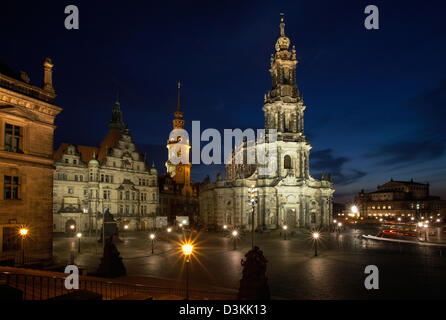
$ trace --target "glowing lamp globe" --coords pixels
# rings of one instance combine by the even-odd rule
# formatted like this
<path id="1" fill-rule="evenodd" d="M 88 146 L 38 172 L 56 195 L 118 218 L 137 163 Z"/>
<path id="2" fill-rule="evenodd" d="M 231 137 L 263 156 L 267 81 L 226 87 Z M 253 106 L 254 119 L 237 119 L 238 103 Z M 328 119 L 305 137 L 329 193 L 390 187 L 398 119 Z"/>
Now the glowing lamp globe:
<path id="1" fill-rule="evenodd" d="M 189 244 L 186 244 L 182 246 L 182 250 L 183 254 L 187 256 L 192 254 L 193 249 L 193 245 Z"/>

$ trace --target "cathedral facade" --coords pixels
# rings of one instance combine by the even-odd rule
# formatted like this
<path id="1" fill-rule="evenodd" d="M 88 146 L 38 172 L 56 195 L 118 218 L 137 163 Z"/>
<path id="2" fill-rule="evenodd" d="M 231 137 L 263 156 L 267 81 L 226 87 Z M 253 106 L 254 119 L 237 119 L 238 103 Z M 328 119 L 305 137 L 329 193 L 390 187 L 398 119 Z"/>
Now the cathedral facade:
<path id="1" fill-rule="evenodd" d="M 119 223 L 120 229 L 137 230 L 145 230 L 155 226 L 156 215 L 159 209 L 159 200 L 157 178 L 157 170 L 147 165 L 145 156 L 139 153 L 129 130 L 124 124 L 119 102 L 116 102 L 112 112 L 112 118 L 109 124 L 109 132 L 98 147 L 77 145 L 66 143 L 62 143 L 54 154 L 55 167 L 53 193 L 53 231 L 70 233 L 77 232 L 88 232 L 102 230 L 102 215 L 107 209 Z"/>
<path id="2" fill-rule="evenodd" d="M 334 191 L 330 175 L 322 174 L 320 180 L 313 178 L 309 170 L 309 155 L 311 146 L 304 134 L 304 112 L 306 107 L 296 82 L 296 69 L 297 63 L 295 47 L 289 50 L 290 40 L 285 34 L 285 24 L 282 17 L 280 27 L 280 35 L 275 46 L 276 52 L 271 57 L 269 70 L 272 81 L 272 90 L 265 94 L 263 108 L 265 123 L 266 136 L 263 142 L 257 141 L 251 148 L 265 148 L 277 151 L 274 161 L 276 161 L 275 169 L 265 174 L 256 160 L 253 165 L 245 162 L 235 165 L 234 161 L 226 166 L 226 181 L 218 174 L 216 183 L 204 182 L 200 188 L 200 219 L 203 224 L 221 227 L 225 225 L 240 228 L 251 228 L 252 208 L 248 201 L 248 188 L 255 186 L 258 190 L 258 202 L 254 208 L 254 224 L 256 229 L 276 229 L 285 225 L 289 228 L 321 228 L 329 225 L 332 217 L 332 200 Z M 233 154 L 233 158 L 241 151 L 245 160 L 250 148 L 246 142 Z M 273 140 L 269 130 L 276 132 Z"/>

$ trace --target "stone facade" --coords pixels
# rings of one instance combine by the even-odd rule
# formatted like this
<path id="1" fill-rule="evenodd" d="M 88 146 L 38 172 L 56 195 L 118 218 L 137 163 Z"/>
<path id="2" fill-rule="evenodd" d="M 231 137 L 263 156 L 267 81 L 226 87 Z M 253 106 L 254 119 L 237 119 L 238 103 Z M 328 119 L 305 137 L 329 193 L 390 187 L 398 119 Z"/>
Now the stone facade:
<path id="1" fill-rule="evenodd" d="M 62 109 L 54 105 L 55 93 L 52 83 L 52 62 L 48 57 L 44 63 L 44 89 L 29 84 L 29 77 L 23 72 L 17 74 L 4 64 L 0 62 L 0 256 L 13 255 L 22 249 L 18 233 L 19 226 L 24 226 L 29 229 L 29 236 L 24 242 L 26 260 L 30 259 L 47 260 L 52 259 L 52 203 L 53 173 L 54 169 L 52 156 L 53 148 L 54 122 L 56 115 L 60 113 Z"/>
<path id="2" fill-rule="evenodd" d="M 53 232 L 75 232 L 79 231 L 91 233 L 102 228 L 102 214 L 107 208 L 119 223 L 120 229 L 127 225 L 129 230 L 145 230 L 154 227 L 159 201 L 156 169 L 147 165 L 145 156 L 139 153 L 128 128 L 124 125 L 119 102 L 116 102 L 112 114 L 112 119 L 109 124 L 110 131 L 101 143 L 99 147 L 76 145 L 64 143 L 55 151 L 54 156 L 56 169 L 54 173 L 53 206 L 54 219 Z"/>
<path id="3" fill-rule="evenodd" d="M 311 228 L 319 228 L 329 225 L 332 217 L 332 205 L 333 189 L 330 175 L 322 174 L 322 180 L 317 180 L 311 176 L 309 170 L 309 154 L 311 146 L 304 134 L 304 111 L 306 107 L 296 84 L 296 67 L 297 63 L 295 49 L 289 50 L 290 41 L 285 35 L 285 25 L 282 18 L 280 26 L 280 36 L 276 43 L 276 54 L 271 56 L 270 72 L 272 80 L 272 90 L 265 95 L 263 108 L 265 120 L 266 136 L 250 146 L 246 141 L 233 154 L 233 160 L 239 156 L 243 158 L 243 163 L 236 164 L 235 161 L 226 166 L 226 181 L 218 174 L 216 183 L 203 183 L 200 189 L 200 217 L 205 224 L 219 226 L 227 225 L 239 228 L 248 228 L 251 224 L 251 207 L 248 201 L 248 187 L 255 185 L 258 190 L 258 203 L 255 207 L 255 228 L 274 229 L 286 225 L 290 228 L 306 227 Z M 257 158 L 252 165 L 245 161 L 248 154 L 256 154 L 259 147 L 268 150 L 277 150 L 274 169 L 265 174 Z M 276 140 L 268 130 L 277 131 Z"/>

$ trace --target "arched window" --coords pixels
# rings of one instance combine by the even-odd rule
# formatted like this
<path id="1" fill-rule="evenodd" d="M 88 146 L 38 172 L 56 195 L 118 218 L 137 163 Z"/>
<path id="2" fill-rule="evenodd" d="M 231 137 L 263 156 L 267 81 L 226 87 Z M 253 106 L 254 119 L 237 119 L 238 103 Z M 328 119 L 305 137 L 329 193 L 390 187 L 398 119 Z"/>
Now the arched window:
<path id="1" fill-rule="evenodd" d="M 316 223 L 316 215 L 313 211 L 311 214 L 311 223 L 314 223 L 312 224 Z"/>
<path id="2" fill-rule="evenodd" d="M 286 155 L 284 158 L 284 169 L 292 169 L 291 158 L 289 155 Z"/>

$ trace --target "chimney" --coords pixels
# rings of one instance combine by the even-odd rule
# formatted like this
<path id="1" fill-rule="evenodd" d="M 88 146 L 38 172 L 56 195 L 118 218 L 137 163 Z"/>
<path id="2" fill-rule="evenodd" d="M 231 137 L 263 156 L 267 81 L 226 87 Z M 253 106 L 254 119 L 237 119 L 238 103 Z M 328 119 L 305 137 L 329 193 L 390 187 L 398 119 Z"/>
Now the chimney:
<path id="1" fill-rule="evenodd" d="M 48 56 L 43 64 L 44 68 L 44 81 L 43 90 L 54 94 L 55 92 L 52 82 L 52 69 L 54 65 L 53 65 L 51 60 Z"/>

